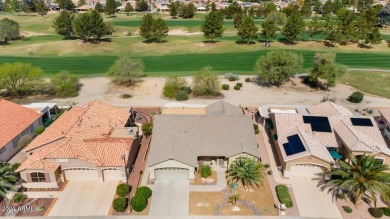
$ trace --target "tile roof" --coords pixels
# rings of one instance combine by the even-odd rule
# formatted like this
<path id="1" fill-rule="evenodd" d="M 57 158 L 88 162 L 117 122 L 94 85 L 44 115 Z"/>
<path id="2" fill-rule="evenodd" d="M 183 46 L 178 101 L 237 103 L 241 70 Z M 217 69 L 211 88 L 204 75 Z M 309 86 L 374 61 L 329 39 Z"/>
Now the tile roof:
<path id="1" fill-rule="evenodd" d="M 378 110 L 380 113 L 385 119 L 386 121 L 390 123 L 390 108 L 383 108 Z"/>
<path id="2" fill-rule="evenodd" d="M 205 107 L 206 114 L 211 115 L 243 115 L 243 113 L 242 109 L 236 106 L 231 104 L 224 101 L 219 101 L 209 105 Z"/>
<path id="3" fill-rule="evenodd" d="M 244 152 L 259 158 L 259 149 L 257 145 L 253 129 L 253 125 L 250 117 L 243 115 L 157 115 L 154 119 L 153 135 L 149 157 L 147 165 L 151 166 L 170 159 L 173 159 L 192 166 L 197 166 L 197 161 L 199 156 L 219 156 L 230 157 Z"/>
<path id="4" fill-rule="evenodd" d="M 307 108 L 310 114 L 315 115 L 334 115 L 349 116 L 353 116 L 353 113 L 347 109 L 341 106 L 329 101 L 314 105 Z"/>
<path id="5" fill-rule="evenodd" d="M 38 152 L 34 152 L 19 168 L 18 171 L 28 168 L 33 163 L 37 160 L 48 158 L 48 159 L 63 158 L 79 158 L 94 163 L 98 166 L 122 166 L 124 161 L 120 158 L 123 154 L 128 155 L 133 139 L 109 138 L 110 134 L 115 127 L 124 127 L 130 115 L 128 109 L 111 106 L 99 101 L 94 101 L 82 107 L 74 107 L 70 110 L 66 112 L 45 131 L 39 136 L 43 136 L 39 139 L 37 138 L 38 143 L 32 142 L 34 148 L 44 145 Z M 52 143 L 47 144 L 48 140 Z M 50 139 L 58 139 L 53 141 Z"/>
<path id="6" fill-rule="evenodd" d="M 4 99 L 0 99 L 0 136 L 1 134 L 0 143 L 0 149 L 4 146 L 10 141 L 22 132 L 42 116 L 42 114 L 36 112 L 35 110 L 27 108 Z"/>

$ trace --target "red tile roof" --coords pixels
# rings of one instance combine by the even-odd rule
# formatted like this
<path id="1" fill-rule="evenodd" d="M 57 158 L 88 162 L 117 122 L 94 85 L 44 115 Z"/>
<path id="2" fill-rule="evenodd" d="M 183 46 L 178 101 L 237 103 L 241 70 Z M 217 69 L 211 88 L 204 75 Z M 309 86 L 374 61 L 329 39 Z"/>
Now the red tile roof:
<path id="1" fill-rule="evenodd" d="M 0 148 L 4 147 L 6 144 L 27 128 L 42 116 L 42 115 L 34 110 L 14 103 L 0 98 L 0 131 L 1 135 L 0 142 Z"/>

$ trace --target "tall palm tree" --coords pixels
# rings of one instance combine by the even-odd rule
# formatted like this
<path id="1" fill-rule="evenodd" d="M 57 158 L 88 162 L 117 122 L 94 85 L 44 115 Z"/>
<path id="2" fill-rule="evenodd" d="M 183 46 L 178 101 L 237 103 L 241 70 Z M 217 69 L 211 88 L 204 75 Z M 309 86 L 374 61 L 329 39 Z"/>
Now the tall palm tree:
<path id="1" fill-rule="evenodd" d="M 1 165 L 0 168 L 0 197 L 5 198 L 9 190 L 15 190 L 14 183 L 16 183 L 18 179 L 18 178 L 15 173 L 14 170 L 13 166 L 9 165 Z"/>
<path id="2" fill-rule="evenodd" d="M 372 156 L 364 155 L 358 158 L 350 153 L 350 162 L 348 163 L 340 160 L 337 167 L 331 169 L 330 173 L 333 178 L 324 185 L 325 188 L 329 188 L 329 191 L 337 192 L 341 190 L 346 192 L 348 197 L 354 196 L 354 204 L 360 203 L 362 196 L 366 196 L 373 201 L 376 208 L 376 201 L 377 203 L 376 195 L 380 194 L 385 200 L 389 200 L 390 184 L 390 173 L 385 171 L 390 171 L 389 166 L 387 165 L 381 164 Z"/>
<path id="3" fill-rule="evenodd" d="M 238 159 L 232 163 L 227 171 L 228 176 L 235 182 L 240 181 L 244 187 L 256 185 L 258 187 L 264 178 L 263 173 L 263 167 L 260 163 L 253 159 L 245 158 L 242 158 Z"/>

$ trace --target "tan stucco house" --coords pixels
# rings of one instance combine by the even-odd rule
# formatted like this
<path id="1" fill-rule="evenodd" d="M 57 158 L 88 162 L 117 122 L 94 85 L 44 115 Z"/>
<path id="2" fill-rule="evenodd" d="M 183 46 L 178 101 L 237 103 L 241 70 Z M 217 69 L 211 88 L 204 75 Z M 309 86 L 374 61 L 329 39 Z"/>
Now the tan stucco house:
<path id="1" fill-rule="evenodd" d="M 42 125 L 42 114 L 37 112 L 36 111 L 3 99 L 0 99 L 0 162 L 6 162 L 10 159 L 19 151 L 18 144 L 19 140 L 24 136 L 28 134 L 34 134 L 35 129 Z"/>
<path id="2" fill-rule="evenodd" d="M 68 110 L 40 135 L 31 142 L 23 151 L 27 154 L 28 158 L 17 170 L 20 174 L 23 181 L 23 186 L 27 188 L 57 188 L 64 182 L 68 180 L 92 180 L 101 181 L 114 180 L 126 182 L 129 166 L 133 164 L 139 148 L 138 135 L 138 127 L 128 127 L 130 123 L 130 114 L 129 109 L 111 106 L 99 101 L 94 101 L 81 106 L 75 106 Z"/>
<path id="3" fill-rule="evenodd" d="M 354 116 L 350 111 L 345 108 L 330 102 L 326 102 L 306 108 L 309 114 L 303 115 L 299 113 L 286 113 L 278 112 L 269 114 L 272 124 L 270 130 L 276 151 L 285 177 L 294 176 L 302 176 L 317 177 L 321 176 L 332 167 L 337 159 L 348 160 L 349 153 L 356 155 L 368 154 L 373 155 L 380 161 L 390 165 L 390 150 L 387 146 L 373 117 Z"/>
<path id="4" fill-rule="evenodd" d="M 164 180 L 193 180 L 195 172 L 200 164 L 208 164 L 216 168 L 227 168 L 234 160 L 244 157 L 248 157 L 260 160 L 260 155 L 259 148 L 256 141 L 252 122 L 250 117 L 243 115 L 242 109 L 238 107 L 222 101 L 204 107 L 204 114 L 187 114 L 171 114 L 172 110 L 167 114 L 158 115 L 154 119 L 153 135 L 150 147 L 150 152 L 147 164 L 148 166 L 149 180 L 153 181 Z"/>
<path id="5" fill-rule="evenodd" d="M 384 136 L 388 138 L 390 141 L 390 108 L 385 108 L 378 110 L 380 114 L 379 122 L 381 126 L 380 128 L 383 130 L 382 132 Z"/>

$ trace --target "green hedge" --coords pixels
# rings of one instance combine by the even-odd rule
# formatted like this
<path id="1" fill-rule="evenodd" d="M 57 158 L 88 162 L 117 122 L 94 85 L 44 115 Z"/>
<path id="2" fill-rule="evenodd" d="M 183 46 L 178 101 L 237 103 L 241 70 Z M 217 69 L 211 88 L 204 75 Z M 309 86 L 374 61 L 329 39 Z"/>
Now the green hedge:
<path id="1" fill-rule="evenodd" d="M 384 213 L 382 209 L 380 208 L 369 208 L 369 212 L 371 215 L 372 216 L 375 218 L 380 218 L 382 217 Z"/>
<path id="2" fill-rule="evenodd" d="M 144 186 L 140 187 L 139 187 L 136 192 L 136 195 L 141 195 L 147 199 L 149 199 L 150 198 L 152 194 L 152 190 L 148 187 Z"/>
<path id="3" fill-rule="evenodd" d="M 234 90 L 240 90 L 241 87 L 237 85 L 235 87 L 234 85 Z"/>
<path id="4" fill-rule="evenodd" d="M 358 103 L 362 102 L 363 98 L 364 98 L 364 94 L 360 92 L 356 92 L 352 93 L 348 98 L 348 102 L 349 101 L 353 103 Z"/>
<path id="5" fill-rule="evenodd" d="M 44 130 L 45 132 L 45 127 L 44 126 L 40 126 L 35 130 L 35 134 L 38 135 L 42 133 Z"/>
<path id="6" fill-rule="evenodd" d="M 222 84 L 222 89 L 225 90 L 229 90 L 229 85 L 227 84 Z"/>
<path id="7" fill-rule="evenodd" d="M 281 203 L 287 205 L 285 206 L 289 208 L 293 207 L 293 203 L 290 195 L 288 189 L 288 187 L 284 185 L 278 185 L 277 187 L 276 185 L 276 190 L 277 196 L 278 198 Z"/>
<path id="8" fill-rule="evenodd" d="M 115 211 L 119 212 L 123 212 L 126 211 L 128 203 L 128 199 L 123 197 L 119 197 L 119 198 L 114 199 L 113 203 L 113 207 Z"/>
<path id="9" fill-rule="evenodd" d="M 383 207 L 381 208 L 385 216 L 390 217 L 390 208 L 386 207 Z"/>
<path id="10" fill-rule="evenodd" d="M 205 178 L 206 178 L 212 175 L 212 169 L 210 165 L 202 165 L 204 164 L 200 165 L 199 169 L 200 169 L 201 176 Z"/>
<path id="11" fill-rule="evenodd" d="M 116 194 L 121 197 L 124 197 L 129 194 L 129 185 L 125 184 L 119 184 L 116 189 Z"/>
<path id="12" fill-rule="evenodd" d="M 137 212 L 141 212 L 146 208 L 147 204 L 147 200 L 143 195 L 137 194 L 131 199 L 131 205 L 133 210 Z"/>

